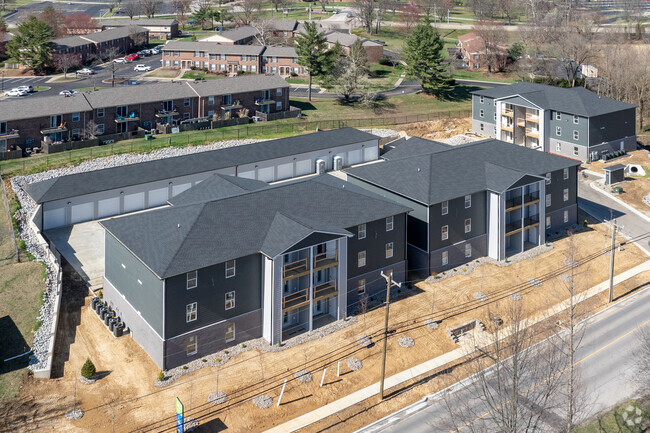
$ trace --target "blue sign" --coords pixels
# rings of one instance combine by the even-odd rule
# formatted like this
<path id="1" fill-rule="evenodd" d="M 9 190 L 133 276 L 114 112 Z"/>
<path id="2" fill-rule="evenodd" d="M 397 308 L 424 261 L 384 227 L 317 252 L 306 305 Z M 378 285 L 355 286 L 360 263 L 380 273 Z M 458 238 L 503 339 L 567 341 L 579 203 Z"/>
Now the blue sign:
<path id="1" fill-rule="evenodd" d="M 184 407 L 182 403 L 178 397 L 176 399 L 176 429 L 177 433 L 184 433 Z"/>

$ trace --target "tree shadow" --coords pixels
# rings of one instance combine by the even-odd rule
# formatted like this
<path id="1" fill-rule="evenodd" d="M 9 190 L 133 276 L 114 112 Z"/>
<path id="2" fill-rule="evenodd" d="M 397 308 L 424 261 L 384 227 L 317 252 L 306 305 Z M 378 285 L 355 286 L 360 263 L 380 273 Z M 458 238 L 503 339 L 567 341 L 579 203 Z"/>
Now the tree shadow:
<path id="1" fill-rule="evenodd" d="M 471 92 L 477 91 L 483 88 L 478 86 L 472 85 L 455 85 L 447 92 L 443 93 L 441 98 L 449 101 L 458 102 L 466 101 L 471 100 L 472 96 Z"/>
<path id="2" fill-rule="evenodd" d="M 0 318 L 0 335 L 3 335 L 0 339 L 0 374 L 2 374 L 27 367 L 29 359 L 28 355 L 21 356 L 6 362 L 2 362 L 6 359 L 21 355 L 30 350 L 30 348 L 14 321 L 9 315 Z"/>
<path id="3" fill-rule="evenodd" d="M 303 101 L 291 100 L 291 101 L 290 105 L 294 107 L 299 108 L 303 113 L 306 111 L 314 111 L 317 109 L 316 108 L 312 103 L 307 101 Z"/>

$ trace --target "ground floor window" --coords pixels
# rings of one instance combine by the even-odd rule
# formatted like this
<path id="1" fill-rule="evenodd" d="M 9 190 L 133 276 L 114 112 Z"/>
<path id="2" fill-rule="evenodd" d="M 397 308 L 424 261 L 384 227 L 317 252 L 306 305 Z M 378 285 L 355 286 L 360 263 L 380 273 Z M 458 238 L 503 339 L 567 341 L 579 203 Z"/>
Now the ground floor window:
<path id="1" fill-rule="evenodd" d="M 472 248 L 471 244 L 467 243 L 466 245 L 465 243 L 465 256 L 466 258 L 470 258 L 472 255 Z"/>
<path id="2" fill-rule="evenodd" d="M 443 251 L 442 254 L 442 266 L 444 266 L 448 265 L 449 261 L 448 256 L 448 251 Z"/>
<path id="3" fill-rule="evenodd" d="M 565 210 L 563 215 L 563 219 L 564 223 L 568 223 L 569 219 L 569 211 L 567 210 Z"/>
<path id="4" fill-rule="evenodd" d="M 547 229 L 551 227 L 551 218 L 552 217 L 548 216 L 546 218 L 546 227 Z"/>
<path id="5" fill-rule="evenodd" d="M 225 334 L 225 340 L 226 342 L 230 342 L 235 340 L 235 325 L 236 324 L 233 323 L 226 325 Z"/>
<path id="6" fill-rule="evenodd" d="M 360 295 L 365 293 L 366 280 L 365 279 L 361 279 L 359 280 L 358 281 L 358 294 Z"/>
<path id="7" fill-rule="evenodd" d="M 195 336 L 191 336 L 186 339 L 186 353 L 188 356 L 193 355 L 197 353 L 197 337 Z"/>

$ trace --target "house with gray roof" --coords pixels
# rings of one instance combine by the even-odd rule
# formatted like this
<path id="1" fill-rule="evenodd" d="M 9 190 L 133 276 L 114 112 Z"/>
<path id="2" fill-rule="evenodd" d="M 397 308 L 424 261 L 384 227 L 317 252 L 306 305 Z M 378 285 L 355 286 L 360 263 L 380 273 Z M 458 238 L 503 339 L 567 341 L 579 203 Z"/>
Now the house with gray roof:
<path id="1" fill-rule="evenodd" d="M 83 35 L 69 36 L 52 40 L 54 46 L 52 51 L 56 54 L 77 54 L 82 64 L 98 58 L 103 59 L 110 57 L 113 51 L 119 56 L 125 55 L 130 51 L 139 46 L 148 44 L 149 36 L 148 29 L 131 24 L 130 25 Z"/>
<path id="2" fill-rule="evenodd" d="M 561 234 L 565 227 L 577 223 L 577 175 L 578 161 L 493 139 L 484 140 L 458 146 L 451 146 L 422 139 L 410 138 L 383 155 L 383 161 L 345 169 L 344 179 L 411 208 L 408 218 L 408 252 L 409 270 L 424 276 L 443 271 L 485 256 L 501 260 L 544 243 L 549 236 Z"/>
<path id="3" fill-rule="evenodd" d="M 178 21 L 173 18 L 155 18 L 147 19 L 142 18 L 138 19 L 102 19 L 101 24 L 104 29 L 110 29 L 132 25 L 136 25 L 144 28 L 148 30 L 151 37 L 161 39 L 170 39 L 178 37 L 179 35 Z"/>
<path id="4" fill-rule="evenodd" d="M 254 338 L 263 338 L 271 344 L 278 344 L 300 334 L 344 318 L 359 309 L 361 296 L 379 296 L 386 290 L 383 274 L 403 283 L 406 273 L 406 214 L 410 208 L 329 175 L 271 185 L 261 181 L 216 174 L 170 200 L 171 206 L 142 213 L 104 220 L 100 223 L 105 229 L 105 271 L 103 293 L 104 300 L 128 328 L 132 336 L 162 370 L 175 367 Z"/>
<path id="5" fill-rule="evenodd" d="M 208 37 L 201 40 L 207 42 L 215 42 L 220 44 L 233 45 L 245 45 L 253 41 L 259 33 L 258 30 L 251 26 L 242 26 L 231 29 L 224 30 L 217 34 Z"/>
<path id="6" fill-rule="evenodd" d="M 477 134 L 496 138 L 525 147 L 572 158 L 582 161 L 599 160 L 602 154 L 620 150 L 629 151 L 636 149 L 636 107 L 630 104 L 600 96 L 582 87 L 562 88 L 534 83 L 521 82 L 505 86 L 499 86 L 472 92 L 472 130 Z"/>
<path id="7" fill-rule="evenodd" d="M 343 49 L 348 54 L 353 44 L 358 41 L 361 41 L 363 47 L 366 52 L 368 61 L 371 62 L 378 62 L 383 56 L 383 44 L 378 42 L 363 38 L 345 31 L 335 30 L 329 30 L 325 35 L 329 47 L 332 48 L 338 43 Z"/>

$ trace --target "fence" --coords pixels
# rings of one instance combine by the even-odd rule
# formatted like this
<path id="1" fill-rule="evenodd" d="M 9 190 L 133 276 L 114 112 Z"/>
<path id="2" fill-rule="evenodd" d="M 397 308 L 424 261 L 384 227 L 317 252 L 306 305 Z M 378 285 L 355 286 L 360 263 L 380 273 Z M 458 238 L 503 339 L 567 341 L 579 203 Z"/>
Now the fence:
<path id="1" fill-rule="evenodd" d="M 273 113 L 263 113 L 257 110 L 254 114 L 258 117 L 263 121 L 271 121 L 275 120 L 300 117 L 301 113 L 301 109 L 294 107 L 290 107 L 290 111 L 284 111 Z"/>
<path id="2" fill-rule="evenodd" d="M 23 150 L 19 147 L 16 148 L 18 149 L 11 151 L 0 152 L 0 161 L 4 160 L 8 160 L 22 158 L 23 154 Z"/>
<path id="3" fill-rule="evenodd" d="M 56 153 L 65 151 L 85 148 L 99 145 L 99 139 L 92 139 L 90 140 L 83 140 L 66 142 L 54 144 L 43 143 L 41 147 L 43 153 L 48 154 Z"/>

